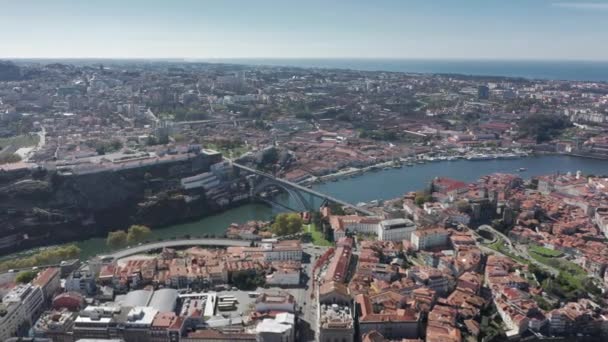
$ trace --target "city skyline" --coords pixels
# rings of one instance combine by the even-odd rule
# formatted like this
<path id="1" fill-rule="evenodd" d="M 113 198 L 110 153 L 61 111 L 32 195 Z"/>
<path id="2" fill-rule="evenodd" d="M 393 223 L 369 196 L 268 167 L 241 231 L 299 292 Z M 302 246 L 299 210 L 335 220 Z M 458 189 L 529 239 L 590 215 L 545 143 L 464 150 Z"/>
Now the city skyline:
<path id="1" fill-rule="evenodd" d="M 195 1 L 185 0 L 168 3 L 159 1 L 130 1 L 126 4 L 115 0 L 83 3 L 66 0 L 52 1 L 27 0 L 5 4 L 0 22 L 1 58 L 175 58 L 198 59 L 257 58 L 366 58 L 413 59 L 507 59 L 530 60 L 608 60 L 608 47 L 601 43 L 608 26 L 608 1 L 582 1 L 518 0 L 506 2 L 492 1 L 472 1 L 457 3 L 441 0 L 431 2 L 383 0 L 372 4 L 364 1 L 341 1 L 326 3 L 315 0 L 306 2 L 265 0 L 259 1 Z"/>

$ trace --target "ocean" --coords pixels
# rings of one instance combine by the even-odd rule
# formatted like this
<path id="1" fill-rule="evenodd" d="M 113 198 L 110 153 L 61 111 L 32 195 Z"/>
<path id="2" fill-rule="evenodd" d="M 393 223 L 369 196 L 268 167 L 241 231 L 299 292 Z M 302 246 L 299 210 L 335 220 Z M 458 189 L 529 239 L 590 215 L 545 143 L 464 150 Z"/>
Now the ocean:
<path id="1" fill-rule="evenodd" d="M 518 77 L 531 79 L 608 82 L 608 61 L 544 61 L 536 60 L 532 61 L 518 60 L 458 60 L 418 59 L 290 59 L 240 59 L 205 59 L 204 62 L 239 64 L 275 66 L 289 66 L 307 68 L 331 68 L 370 71 L 404 72 L 409 73 L 448 74 L 456 74 L 480 76 L 491 76 Z"/>

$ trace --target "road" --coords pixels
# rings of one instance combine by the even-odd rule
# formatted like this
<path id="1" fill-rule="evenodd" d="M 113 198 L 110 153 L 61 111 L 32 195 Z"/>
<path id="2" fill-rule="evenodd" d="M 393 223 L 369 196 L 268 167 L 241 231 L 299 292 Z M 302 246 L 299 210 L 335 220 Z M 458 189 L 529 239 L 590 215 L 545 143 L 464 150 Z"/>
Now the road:
<path id="1" fill-rule="evenodd" d="M 296 298 L 298 301 L 298 305 L 302 305 L 302 312 L 299 319 L 304 322 L 299 331 L 302 334 L 299 339 L 301 341 L 316 341 L 318 329 L 317 327 L 318 321 L 317 313 L 318 307 L 318 298 L 312 296 L 314 289 L 312 268 L 316 261 L 330 247 L 316 247 L 311 244 L 303 244 L 303 251 L 310 256 L 309 262 L 302 265 L 307 277 L 305 291 L 302 292 L 303 298 Z"/>
<path id="2" fill-rule="evenodd" d="M 512 242 L 507 236 L 488 225 L 481 225 L 478 229 L 486 230 L 499 237 L 505 242 L 511 253 L 529 261 L 537 266 L 542 269 L 548 272 L 554 276 L 556 276 L 561 272 L 555 268 L 539 262 L 530 256 L 525 247 L 519 246 L 515 246 Z"/>
<path id="3" fill-rule="evenodd" d="M 158 249 L 191 246 L 201 245 L 202 246 L 223 246 L 221 247 L 238 246 L 245 247 L 250 246 L 251 241 L 247 240 L 221 239 L 208 239 L 185 239 L 164 241 L 145 244 L 140 245 L 121 250 L 101 256 L 102 259 L 113 258 L 114 260 L 137 254 L 139 254 Z"/>

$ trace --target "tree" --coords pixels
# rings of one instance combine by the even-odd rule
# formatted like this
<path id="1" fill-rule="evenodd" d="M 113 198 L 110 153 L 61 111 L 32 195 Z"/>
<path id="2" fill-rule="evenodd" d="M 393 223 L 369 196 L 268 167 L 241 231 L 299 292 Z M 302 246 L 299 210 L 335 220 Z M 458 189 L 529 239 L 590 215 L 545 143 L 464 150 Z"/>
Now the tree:
<path id="1" fill-rule="evenodd" d="M 301 231 L 303 223 L 303 221 L 299 214 L 293 213 L 281 213 L 283 214 L 278 214 L 272 226 L 273 233 L 279 236 L 294 234 Z"/>
<path id="2" fill-rule="evenodd" d="M 345 215 L 344 209 L 343 208 L 340 204 L 334 203 L 330 203 L 329 205 L 330 211 L 332 215 Z"/>
<path id="3" fill-rule="evenodd" d="M 415 203 L 421 208 L 424 203 L 432 201 L 432 197 L 430 193 L 422 192 L 417 192 L 415 198 Z"/>
<path id="4" fill-rule="evenodd" d="M 2 164 L 15 163 L 21 161 L 21 157 L 19 155 L 15 154 L 8 154 L 0 156 L 0 165 Z"/>
<path id="5" fill-rule="evenodd" d="M 30 271 L 25 271 L 21 272 L 16 276 L 15 281 L 19 283 L 28 283 L 30 282 L 37 276 L 38 272 L 33 270 L 28 270 Z"/>
<path id="6" fill-rule="evenodd" d="M 125 246 L 127 242 L 127 233 L 124 231 L 120 230 L 112 232 L 109 232 L 106 240 L 106 244 L 111 247 L 114 248 Z"/>
<path id="7" fill-rule="evenodd" d="M 132 225 L 128 230 L 127 236 L 126 238 L 128 243 L 134 243 L 139 242 L 144 240 L 151 234 L 151 230 L 147 226 L 139 225 Z"/>
<path id="8" fill-rule="evenodd" d="M 536 139 L 537 143 L 541 143 L 552 139 L 560 134 L 565 129 L 572 126 L 568 118 L 562 115 L 553 115 L 540 113 L 531 115 L 523 119 L 519 123 L 519 131 L 522 136 Z"/>

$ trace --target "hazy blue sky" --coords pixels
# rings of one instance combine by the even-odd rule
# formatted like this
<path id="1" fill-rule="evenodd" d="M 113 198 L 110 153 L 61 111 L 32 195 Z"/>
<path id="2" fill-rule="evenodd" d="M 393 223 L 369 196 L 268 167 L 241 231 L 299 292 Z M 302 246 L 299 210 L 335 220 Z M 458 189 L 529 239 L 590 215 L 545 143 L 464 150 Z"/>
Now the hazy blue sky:
<path id="1" fill-rule="evenodd" d="M 608 0 L 579 1 L 519 0 L 211 0 L 0 0 L 0 57 L 182 57 L 191 58 L 312 57 L 467 58 L 531 59 L 585 59 L 608 60 Z"/>

